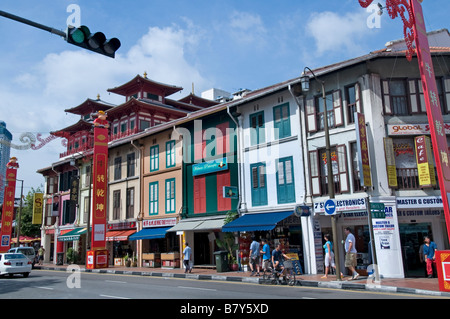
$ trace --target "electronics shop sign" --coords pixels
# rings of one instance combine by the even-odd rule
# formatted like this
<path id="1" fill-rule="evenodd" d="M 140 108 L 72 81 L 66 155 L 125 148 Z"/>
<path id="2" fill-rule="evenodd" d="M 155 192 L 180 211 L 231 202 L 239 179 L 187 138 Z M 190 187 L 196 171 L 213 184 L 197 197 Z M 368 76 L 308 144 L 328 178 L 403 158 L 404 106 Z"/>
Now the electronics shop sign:
<path id="1" fill-rule="evenodd" d="M 443 208 L 443 204 L 441 196 L 429 196 L 425 197 L 405 197 L 397 198 L 397 208 L 400 209 L 412 209 L 435 208 Z"/>
<path id="2" fill-rule="evenodd" d="M 366 198 L 358 198 L 356 199 L 351 199 L 335 200 L 336 202 L 336 212 L 344 212 L 344 213 L 348 211 L 362 211 L 366 210 Z M 315 203 L 314 204 L 314 212 L 317 213 L 324 213 L 325 211 L 324 202 L 317 202 Z"/>

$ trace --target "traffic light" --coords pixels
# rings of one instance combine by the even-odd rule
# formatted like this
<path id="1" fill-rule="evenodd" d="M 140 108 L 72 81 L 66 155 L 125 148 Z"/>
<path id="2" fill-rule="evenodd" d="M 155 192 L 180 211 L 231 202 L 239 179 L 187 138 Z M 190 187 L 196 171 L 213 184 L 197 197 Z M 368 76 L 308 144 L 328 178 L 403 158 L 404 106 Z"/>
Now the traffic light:
<path id="1" fill-rule="evenodd" d="M 119 49 L 121 45 L 120 40 L 116 38 L 106 39 L 105 35 L 101 32 L 91 33 L 88 27 L 84 26 L 77 28 L 69 25 L 67 32 L 66 41 L 69 43 L 107 56 L 113 58 L 115 57 L 115 52 Z"/>

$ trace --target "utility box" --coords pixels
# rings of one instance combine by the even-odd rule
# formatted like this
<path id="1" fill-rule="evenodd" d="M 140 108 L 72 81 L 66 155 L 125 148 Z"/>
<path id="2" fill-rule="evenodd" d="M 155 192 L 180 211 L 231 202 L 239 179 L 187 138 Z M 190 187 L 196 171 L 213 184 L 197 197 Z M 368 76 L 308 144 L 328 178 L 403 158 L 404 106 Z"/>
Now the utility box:
<path id="1" fill-rule="evenodd" d="M 226 251 L 216 251 L 218 252 L 214 252 L 215 257 L 216 269 L 217 272 L 225 272 L 229 271 L 228 262 L 228 252 Z"/>

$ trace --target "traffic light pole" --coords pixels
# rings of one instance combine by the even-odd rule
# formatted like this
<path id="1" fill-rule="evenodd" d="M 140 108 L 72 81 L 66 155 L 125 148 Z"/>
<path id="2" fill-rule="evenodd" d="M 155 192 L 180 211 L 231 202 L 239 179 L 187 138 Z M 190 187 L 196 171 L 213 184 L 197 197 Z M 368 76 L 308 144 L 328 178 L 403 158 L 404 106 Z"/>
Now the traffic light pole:
<path id="1" fill-rule="evenodd" d="M 0 10 L 0 16 L 22 23 L 32 26 L 39 29 L 47 31 L 53 34 L 58 35 L 65 38 L 67 37 L 66 32 L 61 31 L 35 22 L 15 15 Z"/>

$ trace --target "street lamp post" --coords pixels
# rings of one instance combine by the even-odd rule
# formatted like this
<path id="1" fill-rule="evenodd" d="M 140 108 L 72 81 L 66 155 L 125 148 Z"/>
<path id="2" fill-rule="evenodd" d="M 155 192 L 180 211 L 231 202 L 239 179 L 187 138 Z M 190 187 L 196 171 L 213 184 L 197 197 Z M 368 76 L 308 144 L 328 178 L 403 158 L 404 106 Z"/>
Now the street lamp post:
<path id="1" fill-rule="evenodd" d="M 324 107 L 324 130 L 325 134 L 326 154 L 327 168 L 328 190 L 329 198 L 334 199 L 335 197 L 334 180 L 332 168 L 331 156 L 331 152 L 329 132 L 327 104 L 326 101 L 325 82 L 318 79 L 314 73 L 309 67 L 305 67 L 301 77 L 302 91 L 307 92 L 310 90 L 309 84 L 310 78 L 306 73 L 306 71 L 309 71 L 313 78 L 321 85 L 322 91 L 322 95 Z M 340 259 L 339 246 L 336 245 L 335 251 L 336 262 L 336 272 L 337 280 L 341 282 L 340 269 Z M 333 242 L 337 244 L 338 241 L 337 236 L 337 232 L 336 219 L 335 215 L 331 215 L 331 220 L 333 236 Z"/>

